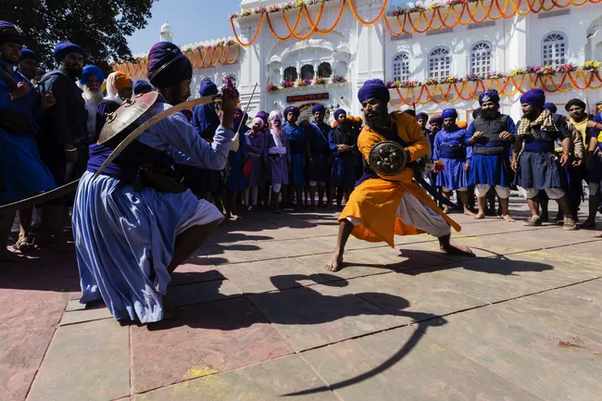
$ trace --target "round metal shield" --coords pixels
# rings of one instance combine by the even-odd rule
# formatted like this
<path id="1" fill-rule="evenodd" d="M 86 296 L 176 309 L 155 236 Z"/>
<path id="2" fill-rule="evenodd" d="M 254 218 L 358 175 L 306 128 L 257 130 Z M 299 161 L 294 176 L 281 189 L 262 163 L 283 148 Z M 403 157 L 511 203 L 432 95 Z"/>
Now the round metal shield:
<path id="1" fill-rule="evenodd" d="M 382 141 L 373 146 L 369 154 L 369 166 L 378 174 L 384 176 L 393 176 L 399 174 L 406 168 L 407 162 L 407 155 L 403 146 L 396 142 L 392 141 Z"/>
<path id="2" fill-rule="evenodd" d="M 109 114 L 99 136 L 98 144 L 103 144 L 112 138 L 132 124 L 147 111 L 156 101 L 159 95 L 157 91 L 153 91 L 148 93 L 142 94 L 135 97 L 131 100 L 126 101 L 114 112 Z"/>

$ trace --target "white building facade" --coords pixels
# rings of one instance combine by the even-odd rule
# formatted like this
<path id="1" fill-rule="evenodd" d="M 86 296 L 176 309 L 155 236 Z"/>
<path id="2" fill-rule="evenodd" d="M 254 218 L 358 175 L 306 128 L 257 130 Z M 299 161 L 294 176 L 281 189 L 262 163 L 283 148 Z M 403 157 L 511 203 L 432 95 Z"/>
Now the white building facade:
<path id="1" fill-rule="evenodd" d="M 440 79 L 450 76 L 463 77 L 470 74 L 484 75 L 495 71 L 507 73 L 517 68 L 532 66 L 571 64 L 582 66 L 588 60 L 602 60 L 602 5 L 587 2 L 583 5 L 554 8 L 550 0 L 544 2 L 552 10 L 495 20 L 487 18 L 480 22 L 418 33 L 404 34 L 394 37 L 387 28 L 383 17 L 372 26 L 364 26 L 353 14 L 348 4 L 343 6 L 340 0 L 333 0 L 325 3 L 318 29 L 326 30 L 334 25 L 334 29 L 328 34 L 314 33 L 304 40 L 292 36 L 281 12 L 269 13 L 269 25 L 265 16 L 256 41 L 251 46 L 241 47 L 235 63 L 194 69 L 193 92 L 198 97 L 198 89 L 205 78 L 219 83 L 224 76 L 235 77 L 244 106 L 257 83 L 257 91 L 251 103 L 250 115 L 259 110 L 281 110 L 290 105 L 299 106 L 306 117 L 314 104 L 321 103 L 330 109 L 343 108 L 355 116 L 361 113 L 356 93 L 367 79 L 380 78 L 386 82 L 415 80 L 423 83 L 432 78 Z M 461 100 L 453 90 L 446 96 L 447 85 L 426 85 L 431 93 L 436 87 L 444 90 L 431 96 L 409 97 L 400 98 L 399 93 L 407 93 L 403 88 L 390 90 L 392 98 L 390 107 L 408 108 L 416 100 L 416 109 L 433 115 L 448 107 L 457 108 L 461 119 L 469 121 L 472 110 L 478 107 L 477 99 Z M 587 102 L 593 111 L 595 102 L 602 100 L 602 83 L 596 78 L 591 86 L 599 88 L 580 90 L 573 88 L 568 80 L 563 81 L 556 92 L 547 93 L 547 100 L 556 103 L 560 112 L 569 99 L 577 97 Z M 235 20 L 240 42 L 248 42 L 255 36 L 262 14 L 253 14 Z M 364 21 L 375 19 L 383 5 L 383 0 L 354 0 L 357 13 Z M 520 115 L 519 92 L 513 91 L 511 84 L 506 91 L 512 96 L 502 96 L 501 107 L 503 112 L 517 119 Z M 280 85 L 283 80 L 307 79 L 315 82 L 318 77 L 324 78 L 325 84 L 294 87 L 268 91 L 269 84 Z M 242 0 L 241 9 L 273 6 L 278 0 Z M 309 23 L 303 16 L 296 30 L 297 36 L 303 36 L 310 31 Z M 293 27 L 297 18 L 298 8 L 287 11 L 289 25 Z M 315 21 L 321 4 L 307 6 L 311 16 Z M 395 32 L 400 30 L 394 18 L 389 18 L 389 25 Z M 331 82 L 335 75 L 344 77 L 346 82 Z M 476 12 L 475 19 L 483 19 L 483 10 Z M 163 26 L 161 35 L 174 35 Z M 338 20 L 342 5 L 345 9 Z M 485 0 L 483 4 L 487 6 L 491 0 Z M 474 82 L 466 86 L 474 88 Z"/>

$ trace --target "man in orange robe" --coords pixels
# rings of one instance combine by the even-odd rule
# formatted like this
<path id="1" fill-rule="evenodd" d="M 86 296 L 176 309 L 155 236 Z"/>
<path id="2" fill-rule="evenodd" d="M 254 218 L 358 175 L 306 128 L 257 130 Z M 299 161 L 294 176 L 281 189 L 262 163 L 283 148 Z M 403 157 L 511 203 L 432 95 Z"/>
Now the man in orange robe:
<path id="1" fill-rule="evenodd" d="M 389 91 L 381 79 L 366 81 L 358 94 L 367 123 L 358 137 L 358 148 L 362 154 L 367 165 L 366 172 L 357 185 L 339 219 L 340 228 L 336 250 L 327 265 L 327 270 L 336 271 L 342 267 L 344 248 L 349 235 L 371 242 L 385 242 L 394 248 L 394 235 L 414 235 L 426 232 L 438 238 L 441 250 L 448 253 L 475 256 L 468 247 L 454 246 L 450 243 L 451 227 L 460 232 L 461 227 L 440 210 L 424 189 L 415 182 L 413 168 L 407 168 L 396 176 L 380 176 L 368 166 L 369 154 L 373 146 L 382 141 L 393 140 L 405 147 L 408 163 L 416 160 L 428 153 L 430 146 L 429 142 L 422 132 L 415 118 L 401 112 L 388 113 L 387 105 L 390 99 Z"/>

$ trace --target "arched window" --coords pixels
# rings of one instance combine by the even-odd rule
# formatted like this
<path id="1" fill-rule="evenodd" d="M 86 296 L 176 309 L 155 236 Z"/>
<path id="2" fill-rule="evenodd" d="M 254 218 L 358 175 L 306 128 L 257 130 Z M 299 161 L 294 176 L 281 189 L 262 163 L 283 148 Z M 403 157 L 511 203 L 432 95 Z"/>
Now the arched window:
<path id="1" fill-rule="evenodd" d="M 542 59 L 543 65 L 555 66 L 566 63 L 566 51 L 567 43 L 565 35 L 561 33 L 550 33 L 543 38 L 542 45 Z"/>
<path id="2" fill-rule="evenodd" d="M 332 68 L 329 62 L 322 62 L 318 67 L 318 77 L 327 78 L 331 76 L 332 74 Z"/>
<path id="3" fill-rule="evenodd" d="M 405 81 L 409 80 L 410 71 L 409 70 L 409 55 L 406 53 L 398 53 L 393 59 L 393 81 Z"/>
<path id="4" fill-rule="evenodd" d="M 449 77 L 451 74 L 451 59 L 450 54 L 448 49 L 442 47 L 438 47 L 433 50 L 429 55 L 429 78 L 434 78 L 439 79 Z"/>
<path id="5" fill-rule="evenodd" d="M 314 77 L 314 69 L 313 65 L 303 65 L 301 69 L 301 79 L 313 79 Z"/>
<path id="6" fill-rule="evenodd" d="M 479 42 L 472 46 L 470 54 L 471 73 L 480 75 L 485 74 L 491 71 L 492 63 L 492 52 L 491 45 L 486 42 Z"/>
<path id="7" fill-rule="evenodd" d="M 296 81 L 298 77 L 296 67 L 287 67 L 284 71 L 284 75 L 283 79 L 287 81 Z"/>

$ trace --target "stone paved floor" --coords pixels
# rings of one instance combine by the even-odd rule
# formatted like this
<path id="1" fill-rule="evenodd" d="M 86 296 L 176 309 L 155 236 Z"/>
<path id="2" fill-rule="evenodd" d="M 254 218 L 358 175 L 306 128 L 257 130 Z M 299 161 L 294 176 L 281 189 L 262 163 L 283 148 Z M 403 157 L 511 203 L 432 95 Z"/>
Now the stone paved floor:
<path id="1" fill-rule="evenodd" d="M 0 268 L 0 400 L 361 400 L 571 400 L 576 401 L 599 400 L 602 387 L 602 266 L 599 258 L 602 241 L 591 239 L 591 231 L 567 232 L 553 225 L 531 228 L 494 219 L 479 221 L 456 215 L 464 230 L 453 239 L 474 248 L 479 258 L 471 259 L 441 255 L 434 238 L 423 236 L 397 238 L 397 249 L 350 239 L 345 270 L 332 274 L 323 269 L 337 238 L 336 213 L 269 214 L 257 212 L 223 228 L 174 274 L 170 292 L 185 309 L 184 319 L 145 326 L 121 326 L 111 318 L 106 308 L 84 310 L 78 302 L 78 278 L 74 257 L 45 254 L 23 265 Z M 515 214 L 525 216 L 525 203 L 513 200 Z"/>

